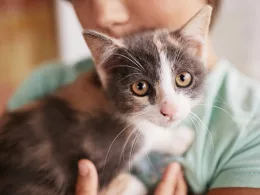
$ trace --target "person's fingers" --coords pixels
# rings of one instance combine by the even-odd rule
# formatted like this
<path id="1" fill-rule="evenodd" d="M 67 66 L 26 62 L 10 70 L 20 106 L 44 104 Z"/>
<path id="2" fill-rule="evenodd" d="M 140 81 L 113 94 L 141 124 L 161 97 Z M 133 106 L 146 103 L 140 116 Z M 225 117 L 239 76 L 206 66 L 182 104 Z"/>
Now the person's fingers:
<path id="1" fill-rule="evenodd" d="M 176 188 L 178 177 L 181 171 L 181 166 L 177 163 L 171 163 L 173 164 L 168 165 L 160 182 L 155 191 L 155 195 L 174 195 Z"/>
<path id="2" fill-rule="evenodd" d="M 187 195 L 187 191 L 188 191 L 186 182 L 184 178 L 183 173 L 180 173 L 177 183 L 176 193 L 173 195 Z"/>
<path id="3" fill-rule="evenodd" d="M 94 165 L 90 161 L 86 160 L 80 160 L 78 164 L 79 175 L 78 176 L 76 187 L 76 195 L 97 195 L 98 183 L 98 178 L 96 169 Z"/>

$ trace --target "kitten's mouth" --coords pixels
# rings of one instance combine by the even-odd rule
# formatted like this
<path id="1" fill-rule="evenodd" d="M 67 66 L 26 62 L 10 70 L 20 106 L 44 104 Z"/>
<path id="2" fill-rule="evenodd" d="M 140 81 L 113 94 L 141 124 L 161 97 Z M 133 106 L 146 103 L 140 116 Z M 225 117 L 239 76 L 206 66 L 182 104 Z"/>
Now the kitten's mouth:
<path id="1" fill-rule="evenodd" d="M 165 122 L 170 123 L 174 123 L 175 120 L 172 118 L 169 119 Z"/>
<path id="2" fill-rule="evenodd" d="M 166 128 L 170 127 L 176 123 L 177 123 L 177 119 L 176 121 L 174 118 L 171 118 L 161 121 L 159 125 Z"/>

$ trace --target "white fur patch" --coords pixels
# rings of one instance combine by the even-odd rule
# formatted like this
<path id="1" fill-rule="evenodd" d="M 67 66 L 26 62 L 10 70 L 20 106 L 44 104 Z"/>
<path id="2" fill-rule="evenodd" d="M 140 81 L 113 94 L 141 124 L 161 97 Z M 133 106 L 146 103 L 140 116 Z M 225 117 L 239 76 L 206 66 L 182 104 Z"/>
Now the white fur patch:
<path id="1" fill-rule="evenodd" d="M 184 127 L 177 127 L 173 130 L 169 128 L 164 128 L 160 127 L 149 121 L 144 121 L 137 124 L 138 130 L 142 133 L 143 137 L 143 146 L 139 152 L 135 157 L 134 161 L 136 162 L 137 161 L 145 155 L 151 151 L 156 151 L 164 153 L 166 153 L 174 155 L 181 155 L 187 150 L 191 143 L 193 139 L 193 131 Z"/>
<path id="2" fill-rule="evenodd" d="M 145 195 L 147 194 L 147 190 L 143 183 L 135 177 L 134 176 L 129 174 L 130 173 L 122 173 L 115 178 L 114 178 L 107 188 L 103 189 L 99 194 L 100 195 Z"/>
<path id="3" fill-rule="evenodd" d="M 173 82 L 175 82 L 174 76 L 172 73 L 171 62 L 167 58 L 166 54 L 163 52 L 160 53 L 161 65 L 160 85 L 160 86 L 163 92 L 163 98 L 161 103 L 165 102 L 166 101 L 172 105 L 173 103 L 176 108 L 176 113 L 175 118 L 176 120 L 180 120 L 184 118 L 189 114 L 191 107 L 191 101 L 189 97 L 187 97 L 181 93 L 177 94 L 175 90 L 174 89 Z"/>
<path id="4" fill-rule="evenodd" d="M 161 68 L 160 81 L 160 86 L 162 90 L 163 94 L 163 95 L 165 98 L 164 102 L 165 101 L 167 100 L 170 101 L 175 97 L 176 92 L 174 91 L 173 82 L 173 76 L 170 62 L 167 58 L 166 54 L 164 52 L 160 52 Z"/>

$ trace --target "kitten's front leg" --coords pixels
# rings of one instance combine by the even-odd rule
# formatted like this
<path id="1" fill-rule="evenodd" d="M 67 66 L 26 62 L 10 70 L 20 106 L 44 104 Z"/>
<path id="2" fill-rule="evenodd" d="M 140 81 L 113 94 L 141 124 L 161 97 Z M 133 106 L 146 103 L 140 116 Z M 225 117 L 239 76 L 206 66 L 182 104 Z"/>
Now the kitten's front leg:
<path id="1" fill-rule="evenodd" d="M 118 175 L 118 176 L 114 178 L 110 184 L 99 192 L 99 195 L 145 195 L 147 194 L 147 190 L 143 183 L 134 176 L 129 173 L 122 173 Z"/>

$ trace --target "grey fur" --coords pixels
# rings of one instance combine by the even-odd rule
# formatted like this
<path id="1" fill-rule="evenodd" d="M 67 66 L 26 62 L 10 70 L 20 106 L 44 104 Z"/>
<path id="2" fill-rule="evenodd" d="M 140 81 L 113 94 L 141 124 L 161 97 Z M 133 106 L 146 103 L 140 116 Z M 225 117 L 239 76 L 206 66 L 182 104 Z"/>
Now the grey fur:
<path id="1" fill-rule="evenodd" d="M 88 108 L 83 106 L 86 92 L 80 90 L 74 96 L 82 101 L 82 110 L 74 109 L 74 103 L 78 105 L 78 101 L 72 101 L 71 97 L 67 99 L 61 95 L 57 96 L 55 94 L 40 101 L 40 104 L 27 110 L 7 113 L 1 118 L 0 145 L 0 194 L 9 195 L 31 195 L 35 194 L 42 195 L 71 195 L 75 193 L 75 189 L 77 173 L 77 161 L 83 158 L 91 159 L 97 167 L 101 188 L 105 186 L 121 171 L 125 169 L 126 165 L 124 161 L 120 161 L 123 146 L 126 142 L 124 151 L 126 162 L 131 160 L 130 152 L 136 133 L 127 140 L 130 135 L 135 129 L 134 125 L 128 127 L 127 117 L 141 111 L 150 105 L 158 104 L 158 92 L 155 86 L 158 84 L 161 64 L 158 49 L 153 40 L 156 32 L 152 31 L 141 34 L 136 34 L 125 38 L 123 42 L 125 47 L 115 46 L 109 57 L 100 65 L 105 72 L 107 85 L 103 89 L 95 71 L 91 75 L 90 79 L 83 79 L 83 83 L 76 85 L 89 85 L 95 89 L 101 97 L 107 97 L 105 104 L 111 105 L 111 109 L 106 110 L 98 106 L 101 102 L 92 98 L 93 104 Z M 188 97 L 195 98 L 201 93 L 205 74 L 203 66 L 196 58 L 189 55 L 185 48 L 180 48 L 167 42 L 165 38 L 171 35 L 163 33 L 161 37 L 162 48 L 172 63 L 173 76 L 185 70 L 193 75 L 193 84 L 187 89 L 176 88 L 177 92 L 183 89 Z M 144 103 L 138 102 L 129 87 L 138 80 L 147 80 L 151 86 L 148 96 L 148 101 Z M 98 34 L 92 32 L 87 35 L 103 40 L 108 44 L 112 44 L 112 42 Z M 105 167 L 103 163 L 112 142 L 121 133 L 122 133 L 113 145 L 108 156 Z M 137 153 L 142 144 L 142 138 L 137 141 L 137 146 L 133 153 Z M 100 48 L 99 52 L 105 52 L 104 48 Z M 125 67 L 115 67 L 119 65 L 128 65 Z M 89 97 L 93 91 L 88 91 Z M 178 55 L 180 60 L 175 60 Z M 72 93 L 69 88 L 68 93 Z M 91 106 L 95 106 L 95 110 Z M 125 127 L 125 131 L 121 132 Z"/>

